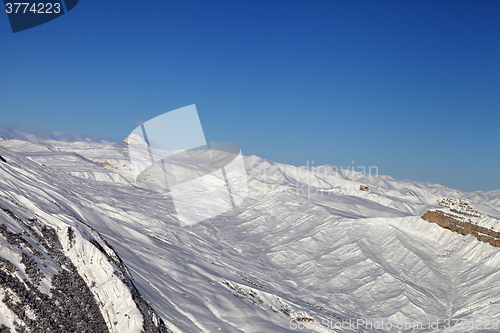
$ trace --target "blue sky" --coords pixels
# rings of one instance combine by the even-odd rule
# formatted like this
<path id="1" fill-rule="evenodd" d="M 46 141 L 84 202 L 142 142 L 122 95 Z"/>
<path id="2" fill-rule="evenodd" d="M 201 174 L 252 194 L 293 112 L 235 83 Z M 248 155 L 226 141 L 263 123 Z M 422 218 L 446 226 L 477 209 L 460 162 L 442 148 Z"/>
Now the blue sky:
<path id="1" fill-rule="evenodd" d="M 51 22 L 24 32 L 12 34 L 6 14 L 0 16 L 0 123 L 8 125 L 35 122 L 48 129 L 92 133 L 123 140 L 135 127 L 138 119 L 150 119 L 165 112 L 195 103 L 208 141 L 230 141 L 240 145 L 245 156 L 253 154 L 278 162 L 295 165 L 326 164 L 338 166 L 377 166 L 380 174 L 388 174 L 395 178 L 432 182 L 468 191 L 500 189 L 500 1 L 238 1 L 82 0 L 71 12 Z"/>

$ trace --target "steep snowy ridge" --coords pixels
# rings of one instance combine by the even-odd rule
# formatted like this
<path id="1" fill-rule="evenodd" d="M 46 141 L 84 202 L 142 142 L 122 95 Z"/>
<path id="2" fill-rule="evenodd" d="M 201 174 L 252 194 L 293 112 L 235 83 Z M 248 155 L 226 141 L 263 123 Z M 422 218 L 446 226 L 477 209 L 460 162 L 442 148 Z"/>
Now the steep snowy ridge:
<path id="1" fill-rule="evenodd" d="M 51 192 L 47 187 L 34 191 L 34 187 L 28 187 L 30 192 L 38 198 L 32 201 L 23 196 L 22 188 L 27 188 L 28 182 L 19 181 L 14 177 L 24 173 L 26 178 L 36 184 L 37 179 L 29 177 L 20 166 L 25 159 L 2 151 L 2 156 L 11 161 L 17 160 L 16 167 L 5 161 L 1 166 L 3 179 L 10 178 L 9 188 L 3 188 L 0 195 L 0 207 L 4 213 L 0 215 L 2 256 L 8 266 L 15 267 L 15 271 L 5 272 L 0 287 L 13 300 L 4 302 L 12 313 L 8 318 L 9 323 L 33 332 L 48 326 L 51 330 L 64 332 L 73 331 L 99 332 L 103 331 L 116 332 L 142 332 L 146 327 L 148 332 L 166 332 L 166 329 L 148 303 L 142 299 L 126 274 L 123 265 L 116 254 L 95 230 L 77 218 L 75 212 L 69 213 L 47 194 Z M 47 174 L 45 180 L 50 182 L 52 177 Z M 38 175 L 43 175 L 43 170 L 36 170 Z M 60 312 L 54 310 L 58 307 L 66 311 Z M 56 297 L 62 291 L 61 301 Z M 73 290 L 75 280 L 78 288 Z M 79 292 L 71 295 L 69 291 Z M 85 315 L 88 310 L 92 315 Z"/>
<path id="2" fill-rule="evenodd" d="M 15 140 L 0 141 L 0 193 L 0 223 L 6 226 L 0 238 L 0 276 L 15 284 L 17 289 L 1 284 L 0 323 L 8 327 L 23 326 L 34 332 L 39 318 L 34 304 L 43 304 L 56 313 L 56 304 L 63 308 L 55 319 L 60 320 L 83 298 L 97 310 L 74 315 L 108 332 L 163 332 L 167 328 L 175 332 L 387 332 L 384 328 L 346 325 L 364 319 L 390 321 L 394 323 L 423 323 L 418 329 L 401 330 L 411 332 L 436 332 L 426 324 L 438 320 L 440 332 L 497 332 L 497 328 L 446 327 L 446 320 L 500 320 L 500 250 L 469 235 L 461 235 L 424 220 L 420 216 L 430 210 L 450 210 L 457 207 L 442 207 L 443 200 L 462 200 L 482 214 L 478 221 L 500 219 L 500 191 L 482 192 L 462 192 L 434 184 L 395 180 L 387 176 L 377 176 L 329 167 L 299 168 L 275 163 L 253 156 L 245 157 L 250 192 L 242 205 L 220 216 L 188 227 L 180 227 L 169 191 L 155 188 L 154 175 L 142 181 L 143 187 L 134 186 L 126 145 L 120 144 L 52 141 L 32 143 Z M 71 296 L 73 289 L 64 283 L 70 276 L 87 288 L 84 295 Z M 109 173 L 109 178 L 83 178 L 75 172 Z M 28 293 L 35 301 L 23 301 L 20 297 Z"/>

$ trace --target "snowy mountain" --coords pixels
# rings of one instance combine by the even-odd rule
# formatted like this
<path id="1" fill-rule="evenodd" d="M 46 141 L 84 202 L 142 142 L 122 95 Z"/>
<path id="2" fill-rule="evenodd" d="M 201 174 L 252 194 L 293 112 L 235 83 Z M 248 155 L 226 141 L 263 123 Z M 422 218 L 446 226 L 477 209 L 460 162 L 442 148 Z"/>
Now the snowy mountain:
<path id="1" fill-rule="evenodd" d="M 4 139 L 14 139 L 32 142 L 38 142 L 46 140 L 53 140 L 71 142 L 77 142 L 81 141 L 90 142 L 115 142 L 116 140 L 106 137 L 93 134 L 68 132 L 62 131 L 52 131 L 38 127 L 35 123 L 22 126 L 16 125 L 7 126 L 9 125 L 0 125 L 0 140 Z"/>
<path id="2" fill-rule="evenodd" d="M 140 146 L 145 147 L 149 147 L 149 146 L 145 140 L 143 138 L 136 134 L 131 134 L 124 140 L 123 141 L 124 144 L 131 144 Z"/>
<path id="3" fill-rule="evenodd" d="M 0 140 L 0 321 L 0 331 L 109 332 L 400 332 L 498 332 L 500 316 L 500 249 L 485 233 L 500 231 L 500 190 L 485 192 L 463 192 L 434 184 L 395 180 L 388 176 L 375 176 L 329 167 L 299 168 L 276 163 L 253 156 L 245 157 L 249 192 L 243 203 L 227 213 L 191 226 L 180 227 L 169 190 L 158 187 L 155 172 L 144 172 L 136 184 L 126 144 L 85 142 Z M 178 166 L 189 171 L 190 165 Z"/>

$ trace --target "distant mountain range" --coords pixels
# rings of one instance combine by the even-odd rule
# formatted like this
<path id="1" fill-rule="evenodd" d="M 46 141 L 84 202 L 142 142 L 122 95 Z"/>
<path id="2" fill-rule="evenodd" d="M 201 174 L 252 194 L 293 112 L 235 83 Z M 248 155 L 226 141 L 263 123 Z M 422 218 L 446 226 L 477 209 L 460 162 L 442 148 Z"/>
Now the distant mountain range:
<path id="1" fill-rule="evenodd" d="M 80 141 L 89 142 L 118 142 L 117 140 L 102 136 L 92 134 L 57 131 L 52 131 L 41 128 L 35 125 L 10 125 L 12 126 L 4 125 L 0 125 L 0 138 L 22 140 L 32 142 L 37 142 L 45 140 L 53 140 L 71 142 L 76 142 Z"/>

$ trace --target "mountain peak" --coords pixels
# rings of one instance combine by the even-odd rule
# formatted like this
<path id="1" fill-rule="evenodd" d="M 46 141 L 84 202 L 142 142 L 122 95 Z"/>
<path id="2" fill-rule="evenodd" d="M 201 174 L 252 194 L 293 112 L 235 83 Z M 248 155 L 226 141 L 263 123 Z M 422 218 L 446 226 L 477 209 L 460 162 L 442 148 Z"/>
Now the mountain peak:
<path id="1" fill-rule="evenodd" d="M 122 142 L 125 144 L 130 144 L 137 145 L 145 147 L 149 147 L 149 146 L 143 137 L 140 136 L 136 134 L 131 134 Z"/>

